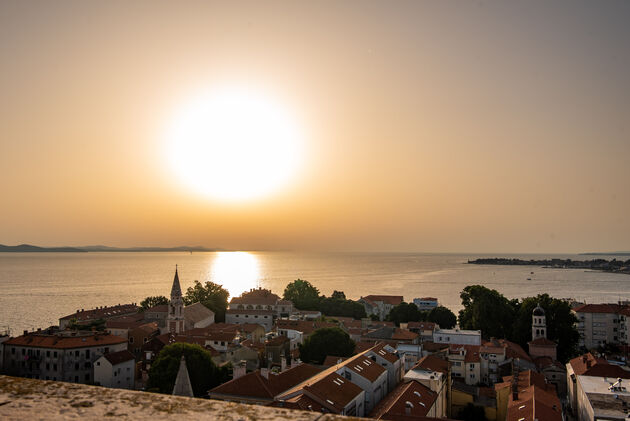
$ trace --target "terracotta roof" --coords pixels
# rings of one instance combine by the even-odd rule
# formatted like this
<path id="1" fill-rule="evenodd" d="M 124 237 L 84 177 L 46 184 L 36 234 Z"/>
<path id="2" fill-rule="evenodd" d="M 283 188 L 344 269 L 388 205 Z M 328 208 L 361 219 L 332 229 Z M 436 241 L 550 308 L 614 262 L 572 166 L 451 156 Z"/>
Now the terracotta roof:
<path id="1" fill-rule="evenodd" d="M 260 288 L 261 289 L 253 289 L 247 292 L 245 292 L 239 297 L 233 297 L 229 304 L 241 304 L 264 305 L 276 305 L 277 302 L 280 301 L 280 297 L 269 290 L 264 289 Z"/>
<path id="2" fill-rule="evenodd" d="M 386 372 L 386 369 L 366 356 L 361 357 L 347 362 L 341 363 L 344 367 L 361 376 L 367 379 L 371 382 L 376 381 L 382 374 Z"/>
<path id="3" fill-rule="evenodd" d="M 534 359 L 534 362 L 536 366 L 539 370 L 542 370 L 549 367 L 554 367 L 554 366 L 563 370 L 565 370 L 565 368 L 560 362 L 556 361 L 555 361 L 550 357 L 546 356 L 542 356 Z"/>
<path id="4" fill-rule="evenodd" d="M 128 361 L 136 359 L 133 354 L 127 350 L 117 352 L 109 353 L 102 356 L 107 359 L 112 365 L 116 365 Z"/>
<path id="5" fill-rule="evenodd" d="M 84 321 L 100 319 L 106 319 L 127 314 L 137 313 L 139 311 L 139 307 L 134 304 L 122 304 L 124 305 L 109 306 L 88 310 L 80 311 L 60 318 L 60 320 L 66 320 L 75 319 L 80 322 Z"/>
<path id="6" fill-rule="evenodd" d="M 519 390 L 532 386 L 535 386 L 541 389 L 555 394 L 555 386 L 547 382 L 543 374 L 534 372 L 530 370 L 518 372 L 517 383 Z M 515 376 L 505 376 L 502 383 L 494 384 L 495 390 L 499 390 L 506 387 L 511 387 Z"/>
<path id="7" fill-rule="evenodd" d="M 397 341 L 412 341 L 420 337 L 417 333 L 416 333 L 398 328 L 385 326 L 369 332 L 364 335 L 365 338 L 385 339 L 389 339 Z"/>
<path id="8" fill-rule="evenodd" d="M 476 345 L 462 345 L 465 347 L 466 351 L 464 361 L 467 363 L 476 363 L 480 362 L 480 346 Z"/>
<path id="9" fill-rule="evenodd" d="M 260 374 L 260 370 L 256 370 L 236 379 L 229 381 L 210 390 L 209 393 L 217 395 L 228 396 L 234 396 L 265 399 L 270 400 L 279 394 L 304 381 L 320 372 L 322 370 L 309 364 L 301 364 L 278 374 L 269 373 L 267 380 Z"/>
<path id="10" fill-rule="evenodd" d="M 581 356 L 571 359 L 569 362 L 573 370 L 576 375 L 585 375 L 599 377 L 609 377 L 629 379 L 630 377 L 630 372 L 625 370 L 618 366 L 608 363 L 605 359 L 594 357 L 590 352 Z"/>
<path id="11" fill-rule="evenodd" d="M 315 399 L 323 405 L 339 413 L 354 399 L 358 397 L 363 391 L 360 387 L 345 379 L 336 373 L 332 372 L 319 380 L 309 385 L 305 385 L 303 389 L 306 394 Z"/>
<path id="12" fill-rule="evenodd" d="M 577 312 L 586 313 L 614 313 L 612 314 L 619 313 L 623 309 L 628 306 L 624 306 L 617 304 L 585 304 L 580 306 L 573 309 L 574 312 L 579 313 Z"/>
<path id="13" fill-rule="evenodd" d="M 528 345 L 542 346 L 545 347 L 556 347 L 557 345 L 555 342 L 543 337 L 541 337 L 536 339 L 529 342 L 528 341 Z"/>
<path id="14" fill-rule="evenodd" d="M 64 334 L 42 334 L 32 333 L 7 340 L 3 344 L 8 345 L 24 346 L 40 348 L 63 349 L 84 348 L 89 347 L 119 344 L 128 342 L 127 340 L 121 337 L 109 334 L 85 334 L 79 333 L 75 336 L 68 336 Z"/>
<path id="15" fill-rule="evenodd" d="M 268 406 L 283 408 L 317 412 L 322 412 L 323 406 L 319 403 L 313 399 L 308 396 L 303 394 L 300 394 L 292 398 L 284 401 L 275 401 Z"/>
<path id="16" fill-rule="evenodd" d="M 322 364 L 323 366 L 328 367 L 339 364 L 340 363 L 347 359 L 347 357 L 340 357 L 331 355 L 327 355 L 323 363 Z"/>
<path id="17" fill-rule="evenodd" d="M 209 309 L 202 304 L 198 302 L 184 307 L 184 315 L 185 319 L 189 320 L 194 323 L 196 323 L 212 317 L 214 317 L 214 312 Z"/>
<path id="18" fill-rule="evenodd" d="M 132 329 L 141 326 L 147 322 L 143 320 L 135 320 L 131 319 L 129 320 L 111 319 L 106 321 L 105 326 L 109 329 Z"/>
<path id="19" fill-rule="evenodd" d="M 388 345 L 380 341 L 377 345 L 373 347 L 371 351 L 391 363 L 395 363 L 400 359 L 398 354 L 391 352 L 387 349 Z"/>
<path id="20" fill-rule="evenodd" d="M 265 345 L 272 346 L 276 346 L 284 344 L 291 341 L 288 337 L 281 335 L 280 335 L 269 339 L 265 341 Z"/>
<path id="21" fill-rule="evenodd" d="M 430 371 L 434 371 L 442 373 L 448 375 L 449 368 L 450 362 L 433 355 L 429 355 L 424 357 L 417 362 L 412 369 L 419 368 Z"/>
<path id="22" fill-rule="evenodd" d="M 436 324 L 437 323 L 429 322 L 417 322 L 411 321 L 407 323 L 407 328 L 409 329 L 430 330 L 435 330 Z"/>
<path id="23" fill-rule="evenodd" d="M 361 341 L 357 341 L 355 345 L 355 354 L 363 353 L 364 352 L 369 349 L 373 348 L 375 344 L 373 342 Z"/>
<path id="24" fill-rule="evenodd" d="M 329 322 L 314 321 L 294 320 L 278 319 L 276 322 L 277 329 L 295 330 L 301 332 L 306 335 L 309 335 L 317 329 L 335 327 L 339 326 L 335 323 Z"/>
<path id="25" fill-rule="evenodd" d="M 157 305 L 146 310 L 145 309 L 145 313 L 149 312 L 160 313 L 168 313 L 168 305 L 166 304 L 160 304 L 162 305 Z"/>
<path id="26" fill-rule="evenodd" d="M 532 362 L 531 357 L 524 350 L 521 346 L 513 342 L 509 341 L 505 339 L 499 339 L 498 342 L 506 347 L 506 358 L 517 358 Z"/>
<path id="27" fill-rule="evenodd" d="M 537 420 L 554 421 L 562 421 L 562 406 L 555 392 L 546 390 L 535 385 L 532 385 L 518 390 L 518 396 L 515 401 L 511 392 L 509 396 L 506 421 L 533 421 Z"/>
<path id="28" fill-rule="evenodd" d="M 387 304 L 393 305 L 397 305 L 401 304 L 404 300 L 403 296 L 376 295 L 369 295 L 361 298 L 364 300 L 371 302 L 375 302 L 380 301 Z"/>
<path id="29" fill-rule="evenodd" d="M 370 418 L 381 419 L 384 415 L 395 416 L 401 415 L 422 416 L 427 415 L 437 398 L 437 394 L 425 386 L 418 382 L 414 381 L 404 383 L 400 383 L 388 394 L 382 399 L 369 415 Z"/>
<path id="30" fill-rule="evenodd" d="M 449 348 L 449 344 L 441 343 L 437 343 L 430 341 L 424 341 L 422 344 L 423 349 L 429 352 L 435 352 Z"/>

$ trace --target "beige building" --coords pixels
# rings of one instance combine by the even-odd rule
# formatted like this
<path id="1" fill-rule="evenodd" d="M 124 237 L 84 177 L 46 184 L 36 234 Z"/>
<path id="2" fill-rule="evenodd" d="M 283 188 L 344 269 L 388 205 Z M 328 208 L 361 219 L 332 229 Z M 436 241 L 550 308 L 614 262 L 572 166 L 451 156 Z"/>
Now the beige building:
<path id="1" fill-rule="evenodd" d="M 447 357 L 451 365 L 451 374 L 454 379 L 463 379 L 466 384 L 471 385 L 476 385 L 483 380 L 481 372 L 481 365 L 480 346 L 470 345 L 451 345 L 448 350 Z"/>
<path id="2" fill-rule="evenodd" d="M 283 300 L 277 295 L 266 289 L 258 288 L 244 293 L 239 297 L 236 297 L 231 300 L 226 311 L 226 323 L 242 324 L 247 323 L 253 323 L 262 325 L 267 332 L 272 331 L 276 319 L 282 317 L 290 317 L 293 313 L 294 309 L 291 301 Z"/>
<path id="3" fill-rule="evenodd" d="M 577 328 L 580 335 L 579 346 L 582 346 L 590 350 L 606 344 L 618 344 L 623 343 L 626 333 L 626 326 L 622 324 L 621 320 L 627 312 L 628 306 L 616 304 L 584 304 L 572 310 L 578 319 Z"/>

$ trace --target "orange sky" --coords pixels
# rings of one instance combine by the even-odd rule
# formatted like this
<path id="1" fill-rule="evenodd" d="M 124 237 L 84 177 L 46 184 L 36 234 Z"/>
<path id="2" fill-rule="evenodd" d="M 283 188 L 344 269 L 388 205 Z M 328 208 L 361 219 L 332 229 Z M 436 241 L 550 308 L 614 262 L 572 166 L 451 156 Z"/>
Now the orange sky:
<path id="1" fill-rule="evenodd" d="M 629 250 L 630 110 L 630 2 L 614 1 L 596 5 L 589 2 L 396 2 L 397 8 L 384 2 L 238 2 L 185 2 L 39 2 L 3 1 L 0 5 L 0 169 L 0 244 L 141 246 L 200 245 L 233 249 L 309 249 L 385 251 L 562 252 Z M 236 84 L 262 90 L 293 111 L 308 142 L 308 154 L 303 168 L 287 187 L 263 199 L 230 204 L 200 196 L 175 181 L 162 156 L 162 131 L 183 99 L 207 88 Z"/>

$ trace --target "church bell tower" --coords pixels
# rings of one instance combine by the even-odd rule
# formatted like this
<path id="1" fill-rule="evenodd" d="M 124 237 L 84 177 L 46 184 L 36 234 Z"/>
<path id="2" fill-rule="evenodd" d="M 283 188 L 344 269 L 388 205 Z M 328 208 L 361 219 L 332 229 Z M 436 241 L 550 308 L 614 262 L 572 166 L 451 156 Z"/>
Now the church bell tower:
<path id="1" fill-rule="evenodd" d="M 178 334 L 184 331 L 184 314 L 183 310 L 184 306 L 183 302 L 181 289 L 179 280 L 177 266 L 176 269 L 172 287 L 167 320 L 167 324 L 169 333 Z"/>

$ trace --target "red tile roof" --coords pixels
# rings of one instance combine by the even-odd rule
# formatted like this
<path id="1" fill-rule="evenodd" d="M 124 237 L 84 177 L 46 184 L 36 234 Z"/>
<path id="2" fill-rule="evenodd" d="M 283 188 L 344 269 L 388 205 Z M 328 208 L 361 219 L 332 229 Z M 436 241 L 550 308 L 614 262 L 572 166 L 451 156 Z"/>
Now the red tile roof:
<path id="1" fill-rule="evenodd" d="M 398 354 L 391 352 L 387 349 L 388 345 L 382 342 L 378 342 L 372 349 L 371 353 L 372 352 L 391 363 L 395 363 L 400 359 Z"/>
<path id="2" fill-rule="evenodd" d="M 347 357 L 340 357 L 331 355 L 327 355 L 322 365 L 326 367 L 329 367 L 340 363 L 347 359 Z"/>
<path id="3" fill-rule="evenodd" d="M 250 398 L 257 398 L 265 400 L 270 400 L 279 394 L 319 373 L 322 370 L 309 364 L 301 364 L 278 374 L 270 372 L 267 379 L 260 374 L 260 370 L 256 370 L 236 379 L 232 380 L 220 385 L 209 391 L 213 395 L 228 398 L 228 396 Z"/>
<path id="4" fill-rule="evenodd" d="M 618 313 L 628 306 L 624 306 L 617 304 L 609 304 L 603 303 L 605 304 L 585 304 L 580 306 L 573 309 L 577 314 L 578 312 L 585 313 L 611 313 L 615 314 Z"/>
<path id="5" fill-rule="evenodd" d="M 618 366 L 609 363 L 605 359 L 594 357 L 590 352 L 581 356 L 571 359 L 569 362 L 573 370 L 576 375 L 584 375 L 600 377 L 609 377 L 629 379 L 630 377 L 630 372 L 627 371 Z"/>
<path id="6" fill-rule="evenodd" d="M 163 313 L 167 313 L 168 311 L 168 306 L 167 304 L 163 304 L 161 305 L 157 305 L 146 310 L 145 309 L 145 314 L 146 312 Z"/>
<path id="7" fill-rule="evenodd" d="M 113 345 L 128 342 L 125 338 L 109 334 L 78 333 L 74 336 L 68 336 L 67 333 L 51 334 L 42 334 L 32 333 L 7 340 L 3 344 L 8 345 L 24 346 L 40 348 L 63 349 L 84 348 L 89 347 Z"/>
<path id="8" fill-rule="evenodd" d="M 339 326 L 335 323 L 329 322 L 314 321 L 294 320 L 278 319 L 276 322 L 277 329 L 282 329 L 299 331 L 306 335 L 309 335 L 317 329 L 335 327 Z"/>
<path id="9" fill-rule="evenodd" d="M 386 372 L 386 369 L 366 356 L 361 356 L 360 358 L 354 359 L 350 362 L 342 363 L 343 366 L 355 373 L 367 379 L 371 382 L 375 382 L 382 374 Z"/>
<path id="10" fill-rule="evenodd" d="M 448 375 L 450 362 L 433 355 L 429 355 L 424 357 L 417 362 L 412 369 L 419 368 L 430 371 L 434 371 L 442 373 Z"/>
<path id="11" fill-rule="evenodd" d="M 120 352 L 109 353 L 102 356 L 107 359 L 112 365 L 115 365 L 135 359 L 134 355 L 128 350 L 118 351 Z"/>
<path id="12" fill-rule="evenodd" d="M 380 419 L 386 415 L 391 416 L 405 415 L 418 416 L 426 416 L 437 399 L 437 394 L 417 381 L 411 381 L 406 383 L 401 383 L 382 399 L 369 415 L 370 418 Z M 409 413 L 406 412 L 409 407 Z"/>
<path id="13" fill-rule="evenodd" d="M 118 316 L 137 313 L 140 308 L 134 304 L 122 304 L 124 305 L 106 306 L 89 310 L 82 310 L 72 314 L 60 318 L 60 320 L 66 320 L 75 319 L 79 322 L 100 319 L 106 319 Z"/>
<path id="14" fill-rule="evenodd" d="M 313 383 L 303 386 L 304 393 L 317 401 L 324 406 L 339 413 L 354 399 L 356 399 L 363 391 L 360 387 L 345 379 L 336 373 L 333 372 Z"/>
<path id="15" fill-rule="evenodd" d="M 239 297 L 233 297 L 229 304 L 238 304 L 265 305 L 276 305 L 277 302 L 280 301 L 280 297 L 269 290 L 260 288 L 258 289 L 253 289 L 247 292 L 245 292 Z"/>
<path id="16" fill-rule="evenodd" d="M 407 328 L 411 330 L 412 329 L 427 330 L 431 330 L 431 331 L 435 330 L 436 324 L 437 323 L 429 322 L 417 322 L 411 321 L 407 323 Z"/>
<path id="17" fill-rule="evenodd" d="M 543 337 L 541 337 L 536 339 L 529 342 L 528 341 L 528 345 L 532 345 L 546 347 L 556 347 L 557 345 L 555 342 Z"/>
<path id="18" fill-rule="evenodd" d="M 361 298 L 365 300 L 373 303 L 379 301 L 380 301 L 387 304 L 393 305 L 397 305 L 401 304 L 404 300 L 403 296 L 376 295 L 367 295 L 369 296 L 361 297 Z"/>
<path id="19" fill-rule="evenodd" d="M 268 406 L 276 407 L 306 411 L 321 412 L 324 407 L 319 403 L 313 399 L 308 396 L 303 394 L 300 394 L 292 398 L 282 401 L 275 401 Z"/>

